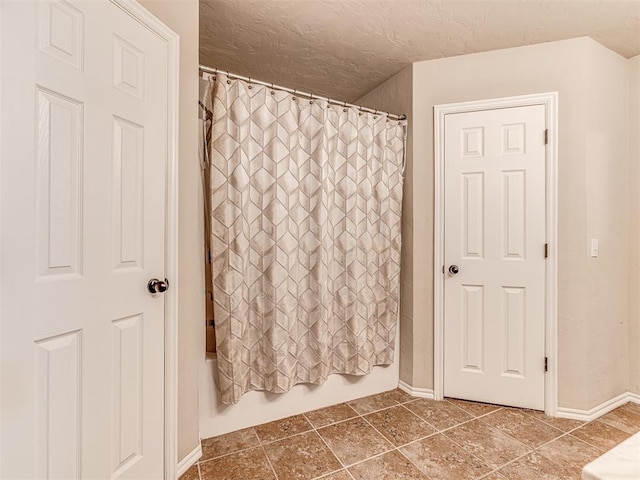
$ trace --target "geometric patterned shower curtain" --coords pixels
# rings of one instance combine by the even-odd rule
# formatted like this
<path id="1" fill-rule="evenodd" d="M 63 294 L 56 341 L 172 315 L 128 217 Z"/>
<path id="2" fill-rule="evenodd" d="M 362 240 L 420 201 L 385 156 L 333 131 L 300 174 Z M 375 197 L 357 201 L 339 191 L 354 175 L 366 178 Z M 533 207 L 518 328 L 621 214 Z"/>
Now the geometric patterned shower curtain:
<path id="1" fill-rule="evenodd" d="M 213 109 L 213 122 L 209 151 L 212 274 L 219 384 L 223 403 L 236 403 L 247 390 L 260 390 L 282 393 L 301 383 L 322 384 L 331 373 L 362 375 L 369 373 L 374 365 L 392 364 L 399 306 L 402 190 L 404 151 L 404 122 L 313 99 L 306 99 L 218 74 L 210 80 Z"/>

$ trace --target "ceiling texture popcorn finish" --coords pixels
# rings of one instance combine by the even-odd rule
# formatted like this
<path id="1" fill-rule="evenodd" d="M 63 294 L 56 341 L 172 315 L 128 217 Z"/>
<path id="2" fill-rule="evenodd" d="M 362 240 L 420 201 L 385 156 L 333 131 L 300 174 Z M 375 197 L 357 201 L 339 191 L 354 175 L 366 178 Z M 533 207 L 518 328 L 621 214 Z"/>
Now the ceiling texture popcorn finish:
<path id="1" fill-rule="evenodd" d="M 427 0 L 200 0 L 200 63 L 235 73 L 346 101 L 355 101 L 412 62 L 578 37 L 588 36 L 627 58 L 640 54 L 640 0 L 544 0 L 441 1 Z"/>

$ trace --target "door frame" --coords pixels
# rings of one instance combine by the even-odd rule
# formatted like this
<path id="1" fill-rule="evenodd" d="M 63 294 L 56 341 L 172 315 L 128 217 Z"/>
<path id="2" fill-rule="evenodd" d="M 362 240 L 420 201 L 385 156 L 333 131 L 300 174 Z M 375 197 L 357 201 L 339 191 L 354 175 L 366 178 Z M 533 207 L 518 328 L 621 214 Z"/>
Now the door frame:
<path id="1" fill-rule="evenodd" d="M 123 10 L 166 42 L 168 55 L 167 72 L 167 155 L 165 197 L 165 255 L 164 259 L 165 275 L 171 281 L 171 286 L 164 295 L 165 312 L 164 320 L 164 480 L 173 480 L 177 479 L 178 451 L 177 441 L 178 421 L 178 332 L 177 327 L 178 309 L 178 193 L 179 77 L 179 36 L 166 25 L 135 0 L 109 0 Z"/>
<path id="2" fill-rule="evenodd" d="M 444 153 L 445 117 L 450 114 L 538 105 L 545 105 L 546 126 L 548 133 L 548 142 L 546 146 L 546 241 L 549 246 L 545 277 L 545 355 L 548 360 L 548 370 L 545 375 L 544 394 L 546 415 L 555 416 L 557 412 L 557 349 L 557 262 L 558 258 L 557 211 L 558 92 L 547 92 L 535 94 L 438 105 L 434 105 L 434 312 L 434 398 L 441 401 L 444 397 L 444 248 L 444 195 L 445 191 L 444 178 Z"/>

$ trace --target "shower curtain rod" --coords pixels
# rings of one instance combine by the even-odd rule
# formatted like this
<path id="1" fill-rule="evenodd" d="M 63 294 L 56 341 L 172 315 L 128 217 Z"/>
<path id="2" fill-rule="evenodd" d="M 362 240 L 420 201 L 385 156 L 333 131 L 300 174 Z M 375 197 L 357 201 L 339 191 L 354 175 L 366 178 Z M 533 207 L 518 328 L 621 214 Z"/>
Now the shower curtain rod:
<path id="1" fill-rule="evenodd" d="M 347 107 L 353 107 L 358 109 L 359 111 L 382 115 L 393 120 L 406 120 L 406 114 L 399 115 L 380 111 L 357 105 L 332 99 L 311 93 L 308 93 L 285 87 L 253 79 L 253 78 L 231 73 L 224 70 L 200 65 L 199 68 L 200 72 L 211 74 L 215 74 L 220 73 L 226 75 L 230 78 L 237 79 L 251 83 L 268 87 L 275 90 L 279 90 L 310 99 L 316 99 L 326 101 L 331 104 Z"/>

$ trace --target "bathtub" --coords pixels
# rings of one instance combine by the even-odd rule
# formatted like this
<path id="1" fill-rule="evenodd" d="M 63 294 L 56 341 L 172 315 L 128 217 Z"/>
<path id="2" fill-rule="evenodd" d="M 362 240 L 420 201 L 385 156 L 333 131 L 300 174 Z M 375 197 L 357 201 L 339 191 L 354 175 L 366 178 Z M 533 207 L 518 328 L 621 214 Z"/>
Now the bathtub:
<path id="1" fill-rule="evenodd" d="M 225 405 L 221 403 L 217 383 L 217 362 L 215 354 L 208 354 L 199 372 L 199 410 L 200 434 L 203 439 L 279 419 L 293 415 L 397 388 L 399 382 L 398 335 L 396 340 L 395 359 L 392 365 L 374 367 L 370 375 L 356 376 L 336 374 L 330 375 L 323 385 L 298 385 L 288 392 L 283 394 L 251 391 L 244 394 L 236 405 Z"/>
<path id="2" fill-rule="evenodd" d="M 584 467 L 582 475 L 582 480 L 636 480 L 640 479 L 640 431 Z"/>

